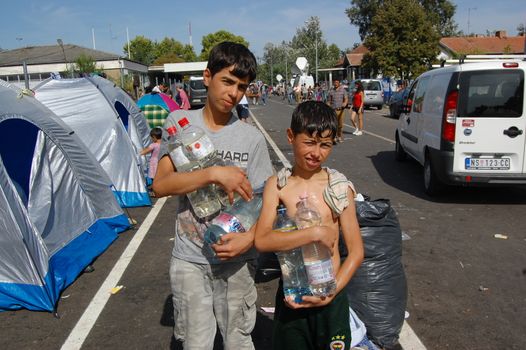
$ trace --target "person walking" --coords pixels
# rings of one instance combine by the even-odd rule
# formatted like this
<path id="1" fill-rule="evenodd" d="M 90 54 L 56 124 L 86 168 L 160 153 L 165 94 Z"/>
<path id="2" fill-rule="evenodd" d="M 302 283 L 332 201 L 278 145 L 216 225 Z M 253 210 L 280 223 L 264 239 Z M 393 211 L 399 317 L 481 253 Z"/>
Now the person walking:
<path id="1" fill-rule="evenodd" d="M 257 254 L 253 246 L 255 227 L 247 227 L 245 232 L 229 233 L 221 237 L 219 244 L 207 245 L 202 237 L 214 216 L 203 219 L 196 216 L 186 194 L 213 184 L 223 189 L 232 201 L 235 192 L 248 202 L 253 196 L 253 188 L 261 187 L 273 171 L 265 139 L 257 128 L 241 121 L 232 113 L 232 109 L 240 102 L 251 81 L 255 79 L 257 68 L 256 57 L 243 45 L 231 42 L 222 42 L 211 49 L 206 69 L 203 73 L 204 83 L 207 88 L 207 98 L 204 108 L 190 111 L 177 110 L 171 113 L 165 123 L 165 128 L 177 125 L 177 121 L 186 116 L 191 125 L 199 126 L 210 139 L 218 153 L 224 160 L 232 162 L 233 166 L 214 166 L 196 169 L 188 172 L 178 172 L 166 150 L 159 162 L 153 188 L 158 197 L 177 195 L 178 201 L 175 229 L 175 239 L 170 266 L 170 276 L 174 309 L 174 337 L 187 349 L 199 349 L 212 350 L 217 328 L 222 335 L 224 349 L 254 349 L 251 333 L 255 326 L 257 293 L 254 279 Z"/>
<path id="2" fill-rule="evenodd" d="M 355 130 L 352 134 L 359 136 L 363 134 L 362 129 L 363 131 L 363 119 L 364 97 L 364 90 L 363 85 L 358 80 L 355 84 L 355 91 L 353 95 L 352 103 L 351 122 Z"/>
<path id="3" fill-rule="evenodd" d="M 189 100 L 187 95 L 183 88 L 183 84 L 178 82 L 175 86 L 177 93 L 175 101 L 178 102 L 179 106 L 182 110 L 188 110 L 191 108 Z M 178 99 L 179 100 L 181 101 L 179 103 Z"/>
<path id="4" fill-rule="evenodd" d="M 340 83 L 340 79 L 335 79 L 333 83 L 334 89 L 330 91 L 329 98 L 329 105 L 335 110 L 337 118 L 338 126 L 335 141 L 336 143 L 343 142 L 343 127 L 345 108 L 348 103 L 348 97 L 346 89 Z"/>

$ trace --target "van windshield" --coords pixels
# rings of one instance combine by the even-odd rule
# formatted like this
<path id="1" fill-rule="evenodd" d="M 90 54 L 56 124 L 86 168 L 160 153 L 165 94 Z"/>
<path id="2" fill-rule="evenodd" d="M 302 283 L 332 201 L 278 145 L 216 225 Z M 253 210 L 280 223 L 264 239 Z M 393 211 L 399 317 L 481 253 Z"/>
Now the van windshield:
<path id="1" fill-rule="evenodd" d="M 190 83 L 190 87 L 195 90 L 198 90 L 205 89 L 204 81 L 202 80 L 191 80 Z"/>
<path id="2" fill-rule="evenodd" d="M 364 90 L 371 91 L 380 91 L 382 90 L 381 85 L 379 81 L 373 81 L 365 82 L 364 80 L 363 84 Z"/>
<path id="3" fill-rule="evenodd" d="M 524 74 L 522 70 L 492 70 L 488 71 L 480 71 L 464 72 L 460 74 L 459 109 L 458 113 L 460 117 L 518 117 L 522 116 L 524 99 Z"/>

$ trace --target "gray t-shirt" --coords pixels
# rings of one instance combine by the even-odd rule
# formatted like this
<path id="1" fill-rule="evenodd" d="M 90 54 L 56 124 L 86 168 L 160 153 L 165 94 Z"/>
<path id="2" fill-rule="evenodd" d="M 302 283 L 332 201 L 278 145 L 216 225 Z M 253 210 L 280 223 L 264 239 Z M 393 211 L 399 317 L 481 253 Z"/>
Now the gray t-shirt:
<path id="1" fill-rule="evenodd" d="M 209 137 L 223 159 L 234 165 L 246 169 L 249 181 L 254 189 L 261 187 L 268 178 L 272 175 L 273 171 L 264 136 L 254 127 L 240 120 L 232 114 L 229 123 L 218 131 L 210 131 L 205 124 L 203 114 L 203 109 L 197 110 L 178 110 L 170 113 L 165 122 L 165 128 L 172 125 L 176 125 L 179 133 L 181 129 L 176 122 L 185 116 L 191 125 L 197 126 L 203 129 Z M 210 264 L 221 263 L 214 256 L 212 249 L 203 241 L 203 235 L 208 226 L 208 222 L 196 217 L 190 209 L 190 204 L 186 196 L 179 196 L 179 203 L 176 220 L 175 244 L 171 256 L 190 262 L 203 264 L 212 263 Z M 257 251 L 253 248 L 244 254 L 228 261 L 244 261 L 256 258 Z M 161 148 L 166 151 L 166 146 Z"/>

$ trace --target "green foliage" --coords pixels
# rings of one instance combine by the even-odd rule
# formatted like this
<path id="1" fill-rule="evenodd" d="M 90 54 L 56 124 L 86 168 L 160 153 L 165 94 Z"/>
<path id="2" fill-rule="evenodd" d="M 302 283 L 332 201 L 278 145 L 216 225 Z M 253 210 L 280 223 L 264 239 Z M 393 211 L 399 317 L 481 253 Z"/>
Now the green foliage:
<path id="1" fill-rule="evenodd" d="M 360 37 L 362 42 L 368 34 L 371 26 L 372 18 L 375 16 L 379 6 L 385 1 L 383 0 L 351 0 L 351 7 L 345 11 L 350 20 L 350 23 L 358 27 Z"/>
<path id="2" fill-rule="evenodd" d="M 184 45 L 180 42 L 172 38 L 165 37 L 161 42 L 155 44 L 155 59 L 152 63 L 156 65 L 161 65 L 165 63 L 192 62 L 196 60 L 196 56 L 193 49 L 190 45 Z"/>
<path id="3" fill-rule="evenodd" d="M 526 29 L 525 24 L 522 23 L 518 25 L 516 29 L 517 29 L 517 34 L 518 36 L 522 36 L 526 35 Z"/>
<path id="4" fill-rule="evenodd" d="M 390 0 L 381 5 L 372 21 L 369 33 L 363 44 L 371 51 L 364 56 L 363 63 L 364 68 L 368 68 L 377 73 L 381 72 L 385 76 L 396 76 L 405 79 L 416 76 L 428 69 L 437 56 L 439 36 L 426 14 L 424 8 L 415 0 Z M 412 19 L 409 21 L 400 21 L 397 16 L 403 12 L 405 17 Z"/>
<path id="5" fill-rule="evenodd" d="M 318 53 L 318 68 L 326 68 L 333 67 L 340 58 L 341 51 L 336 44 L 327 45 L 323 38 L 323 34 L 320 28 L 319 18 L 315 16 L 310 18 L 305 22 L 305 26 L 297 29 L 296 33 L 290 42 L 283 42 L 277 46 L 271 43 L 267 43 L 264 48 L 264 53 L 258 71 L 258 79 L 262 80 L 268 83 L 276 82 L 275 78 L 278 73 L 288 80 L 292 77 L 291 69 L 298 57 L 306 57 L 309 64 L 309 73 L 315 77 L 316 61 L 316 45 Z"/>
<path id="6" fill-rule="evenodd" d="M 459 34 L 458 27 L 453 18 L 455 13 L 456 7 L 450 0 L 420 0 L 419 2 L 425 10 L 425 13 L 437 32 L 442 36 L 455 36 Z M 391 0 L 352 0 L 350 8 L 346 9 L 346 13 L 350 20 L 351 24 L 358 26 L 360 36 L 363 41 L 370 34 L 372 22 L 381 6 L 385 3 L 391 2 Z M 401 12 L 395 14 L 397 20 L 407 22 L 411 22 L 411 17 L 407 16 L 405 9 L 401 9 Z"/>
<path id="7" fill-rule="evenodd" d="M 142 63 L 148 65 L 154 64 L 159 65 L 166 63 L 189 62 L 193 62 L 197 60 L 197 57 L 191 45 L 184 45 L 175 39 L 166 37 L 161 42 L 155 42 L 143 36 L 136 36 L 130 43 L 131 59 Z M 128 53 L 128 48 L 126 44 L 123 48 L 124 53 Z"/>
<path id="8" fill-rule="evenodd" d="M 212 48 L 216 45 L 220 43 L 225 41 L 229 41 L 241 44 L 249 48 L 249 43 L 241 36 L 237 36 L 227 31 L 223 30 L 218 31 L 207 35 L 202 37 L 202 50 L 200 56 L 200 60 L 204 61 L 208 60 L 209 53 Z"/>
<path id="9" fill-rule="evenodd" d="M 131 59 L 142 63 L 146 65 L 151 65 L 155 58 L 155 48 L 156 44 L 149 39 L 143 36 L 138 36 L 130 41 L 130 47 Z M 126 44 L 123 48 L 124 53 L 127 54 L 128 50 L 128 45 Z"/>
<path id="10" fill-rule="evenodd" d="M 75 71 L 79 72 L 80 73 L 84 73 L 89 74 L 94 72 L 97 71 L 96 64 L 96 62 L 93 57 L 89 56 L 85 54 L 80 54 L 75 61 Z"/>

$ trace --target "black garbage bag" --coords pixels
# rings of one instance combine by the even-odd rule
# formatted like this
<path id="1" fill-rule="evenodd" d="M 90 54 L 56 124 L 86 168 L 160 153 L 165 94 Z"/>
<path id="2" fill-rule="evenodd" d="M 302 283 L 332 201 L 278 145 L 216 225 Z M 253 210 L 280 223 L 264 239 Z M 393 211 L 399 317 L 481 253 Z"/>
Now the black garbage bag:
<path id="1" fill-rule="evenodd" d="M 398 339 L 404 320 L 407 298 L 407 287 L 405 275 L 401 259 L 402 249 L 401 228 L 396 214 L 389 201 L 385 199 L 377 199 L 379 200 L 356 202 L 356 211 L 364 246 L 364 260 L 347 286 L 350 305 L 366 326 L 368 338 L 385 349 L 394 349 L 399 347 Z"/>

